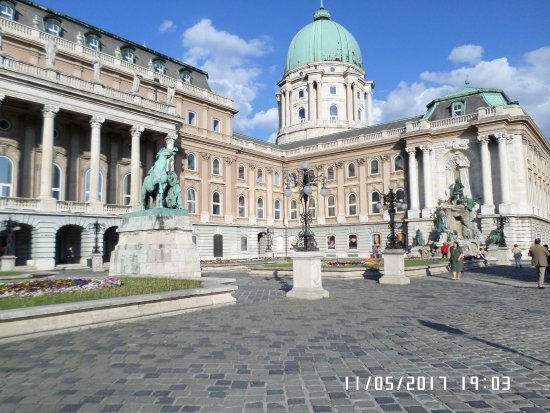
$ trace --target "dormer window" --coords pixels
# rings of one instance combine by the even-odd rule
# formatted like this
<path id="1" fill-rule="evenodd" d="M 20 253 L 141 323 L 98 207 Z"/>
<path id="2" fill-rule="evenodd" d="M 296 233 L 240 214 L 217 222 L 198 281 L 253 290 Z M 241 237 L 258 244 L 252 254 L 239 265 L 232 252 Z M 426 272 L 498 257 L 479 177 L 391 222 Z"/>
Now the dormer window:
<path id="1" fill-rule="evenodd" d="M 57 37 L 61 36 L 62 28 L 61 29 L 61 24 L 58 20 L 51 18 L 49 18 L 44 21 L 44 27 L 46 32 L 52 35 Z"/>
<path id="2" fill-rule="evenodd" d="M 136 58 L 134 49 L 133 49 L 129 47 L 124 47 L 122 48 L 121 49 L 121 53 L 122 59 L 130 63 L 135 63 L 135 58 Z"/>
<path id="3" fill-rule="evenodd" d="M 86 36 L 86 41 L 89 47 L 97 51 L 100 51 L 101 47 L 101 44 L 99 38 L 96 34 L 90 34 Z"/>
<path id="4" fill-rule="evenodd" d="M 14 20 L 15 11 L 13 3 L 5 1 L 1 1 L 3 2 L 0 2 L 0 16 L 6 19 L 13 20 Z"/>
<path id="5" fill-rule="evenodd" d="M 191 73 L 187 70 L 180 70 L 179 73 L 180 79 L 184 82 L 188 84 L 192 83 L 191 82 Z"/>
<path id="6" fill-rule="evenodd" d="M 153 68 L 156 73 L 163 74 L 163 76 L 166 72 L 166 67 L 165 62 L 159 59 L 157 59 L 153 61 Z"/>
<path id="7" fill-rule="evenodd" d="M 465 114 L 464 105 L 464 103 L 462 102 L 453 102 L 451 106 L 452 117 L 456 117 L 461 116 Z"/>

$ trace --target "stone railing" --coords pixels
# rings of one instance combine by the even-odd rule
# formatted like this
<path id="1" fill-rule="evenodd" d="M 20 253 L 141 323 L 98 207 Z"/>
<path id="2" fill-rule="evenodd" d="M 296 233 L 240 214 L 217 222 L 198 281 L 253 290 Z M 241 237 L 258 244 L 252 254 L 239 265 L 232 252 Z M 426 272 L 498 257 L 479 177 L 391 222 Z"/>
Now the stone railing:
<path id="1" fill-rule="evenodd" d="M 87 204 L 82 202 L 70 201 L 57 201 L 57 209 L 56 207 L 57 212 L 81 213 L 86 213 L 87 211 Z"/>
<path id="2" fill-rule="evenodd" d="M 231 136 L 222 133 L 191 125 L 187 124 L 183 124 L 180 129 L 181 132 L 192 135 L 196 136 L 205 137 L 209 139 L 213 139 L 219 141 L 230 142 Z"/>
<path id="3" fill-rule="evenodd" d="M 23 198 L 5 197 L 7 198 L 2 197 L 0 200 L 0 209 L 9 209 L 30 210 L 34 210 L 38 209 L 40 201 L 37 199 Z"/>
<path id="4" fill-rule="evenodd" d="M 477 113 L 471 114 L 444 119 L 435 121 L 431 121 L 424 119 L 414 122 L 406 122 L 406 132 L 413 132 L 421 130 L 440 129 L 448 128 L 458 126 L 465 125 L 469 123 L 469 122 L 478 118 L 478 114 Z"/>
<path id="5" fill-rule="evenodd" d="M 53 36 L 36 28 L 27 26 L 12 20 L 0 18 L 0 28 L 3 32 L 22 37 L 31 38 L 45 45 L 52 39 L 54 39 L 59 50 L 69 54 L 78 55 L 91 59 L 97 59 L 101 61 L 102 65 L 110 67 L 118 71 L 125 71 L 130 77 L 136 73 L 151 81 L 156 80 L 162 85 L 167 86 L 173 86 L 182 93 L 197 97 L 210 102 L 232 108 L 234 107 L 233 100 L 205 89 L 200 88 L 193 85 L 184 83 L 182 80 L 158 73 L 149 68 L 146 68 L 105 53 L 90 48 L 79 42 L 74 42 L 64 38 Z"/>
<path id="6" fill-rule="evenodd" d="M 104 210 L 106 214 L 116 215 L 120 215 L 131 212 L 132 211 L 132 207 L 128 205 L 107 204 L 106 203 Z"/>
<path id="7" fill-rule="evenodd" d="M 259 142 L 248 140 L 238 138 L 233 136 L 230 140 L 230 143 L 235 146 L 239 146 L 245 148 L 250 149 L 269 154 L 272 154 L 277 156 L 281 156 L 287 153 L 287 151 L 281 150 L 272 146 Z"/>

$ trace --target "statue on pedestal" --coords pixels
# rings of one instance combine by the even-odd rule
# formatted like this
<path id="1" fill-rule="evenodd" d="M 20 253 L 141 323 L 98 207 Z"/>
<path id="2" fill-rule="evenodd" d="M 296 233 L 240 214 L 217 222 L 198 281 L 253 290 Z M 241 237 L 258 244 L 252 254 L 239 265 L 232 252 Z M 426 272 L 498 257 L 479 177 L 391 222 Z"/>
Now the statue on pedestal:
<path id="1" fill-rule="evenodd" d="M 177 174 L 173 170 L 168 173 L 168 184 L 165 190 L 165 195 L 163 198 L 163 205 L 165 208 L 178 209 L 183 209 L 182 197 L 182 193 Z"/>
<path id="2" fill-rule="evenodd" d="M 456 205 L 457 205 L 461 204 L 463 199 L 464 199 L 464 186 L 461 181 L 460 178 L 456 178 L 456 179 L 451 195 L 451 204 Z"/>
<path id="3" fill-rule="evenodd" d="M 421 247 L 425 245 L 425 240 L 423 235 L 420 229 L 417 229 L 414 240 L 413 241 L 413 246 L 419 246 Z"/>
<path id="4" fill-rule="evenodd" d="M 167 166 L 169 159 L 179 152 L 179 148 L 166 148 L 162 147 L 158 152 L 156 156 L 156 161 L 143 181 L 141 198 L 143 209 L 150 209 L 149 200 L 152 199 L 153 207 L 160 193 L 160 198 L 157 207 L 162 208 L 166 206 L 165 199 L 167 192 L 168 179 Z M 177 202 L 177 196 L 172 195 L 171 202 Z M 176 181 L 177 183 L 177 175 L 174 173 Z M 181 202 L 181 188 L 180 190 L 180 204 Z"/>

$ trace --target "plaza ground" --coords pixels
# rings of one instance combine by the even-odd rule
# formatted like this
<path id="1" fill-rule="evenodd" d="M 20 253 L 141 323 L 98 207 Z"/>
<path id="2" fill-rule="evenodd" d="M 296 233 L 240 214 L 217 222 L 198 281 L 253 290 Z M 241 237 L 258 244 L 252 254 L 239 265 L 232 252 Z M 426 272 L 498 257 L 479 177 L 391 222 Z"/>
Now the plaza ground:
<path id="1" fill-rule="evenodd" d="M 323 285 L 330 293 L 330 299 L 315 301 L 295 301 L 285 298 L 285 292 L 291 288 L 292 278 L 254 277 L 243 274 L 211 274 L 237 278 L 237 305 L 180 315 L 50 336 L 3 345 L 0 357 L 0 412 L 371 412 L 400 411 L 412 413 L 427 412 L 544 412 L 550 410 L 550 289 L 537 290 L 533 268 L 490 267 L 468 271 L 460 282 L 451 281 L 447 275 L 414 279 L 409 286 L 381 286 L 374 280 L 324 280 Z M 364 391 L 369 377 L 394 377 L 394 389 L 375 390 L 374 379 Z M 433 389 L 420 390 L 419 377 L 434 378 Z M 415 377 L 414 384 L 396 389 L 400 377 Z M 479 378 L 479 389 L 470 384 L 471 375 Z M 505 377 L 510 377 L 510 390 L 505 390 Z M 462 390 L 462 377 L 467 377 L 467 388 Z M 360 382 L 360 390 L 355 389 L 356 376 Z"/>

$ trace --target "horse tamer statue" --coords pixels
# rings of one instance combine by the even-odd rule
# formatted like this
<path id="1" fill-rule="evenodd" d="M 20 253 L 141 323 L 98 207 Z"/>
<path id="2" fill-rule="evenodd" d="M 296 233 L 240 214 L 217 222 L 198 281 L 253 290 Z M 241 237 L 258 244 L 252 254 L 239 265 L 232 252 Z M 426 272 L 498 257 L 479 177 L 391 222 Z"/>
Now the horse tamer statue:
<path id="1" fill-rule="evenodd" d="M 154 208 L 158 196 L 159 198 L 158 207 L 163 208 L 163 199 L 168 181 L 168 175 L 167 166 L 168 160 L 179 152 L 179 148 L 175 147 L 173 148 L 161 148 L 156 155 L 156 161 L 149 171 L 143 182 L 141 194 L 141 200 L 144 209 L 149 209 L 149 199 L 152 199 L 152 204 Z"/>

